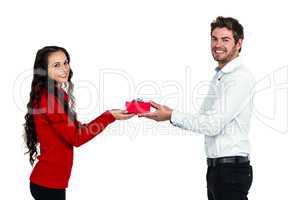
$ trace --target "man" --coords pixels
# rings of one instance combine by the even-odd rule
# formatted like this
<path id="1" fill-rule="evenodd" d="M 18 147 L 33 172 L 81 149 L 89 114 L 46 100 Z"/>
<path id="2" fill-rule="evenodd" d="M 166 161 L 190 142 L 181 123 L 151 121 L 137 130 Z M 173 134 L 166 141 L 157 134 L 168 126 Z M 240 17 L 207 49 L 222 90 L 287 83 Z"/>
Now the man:
<path id="1" fill-rule="evenodd" d="M 252 110 L 251 95 L 255 82 L 251 73 L 242 63 L 239 54 L 241 50 L 244 37 L 242 25 L 236 19 L 221 17 L 217 17 L 217 19 L 211 23 L 211 50 L 213 57 L 218 63 L 216 70 L 216 74 L 213 79 L 209 90 L 209 94 L 204 101 L 198 114 L 184 113 L 170 108 L 151 101 L 152 107 L 156 108 L 155 112 L 140 114 L 139 117 L 146 117 L 158 121 L 170 120 L 171 124 L 178 127 L 200 133 L 205 135 L 205 144 L 208 168 L 207 173 L 207 191 L 209 200 L 246 200 L 248 192 L 252 183 L 252 167 L 249 160 L 249 143 L 248 136 L 250 125 L 250 121 Z"/>

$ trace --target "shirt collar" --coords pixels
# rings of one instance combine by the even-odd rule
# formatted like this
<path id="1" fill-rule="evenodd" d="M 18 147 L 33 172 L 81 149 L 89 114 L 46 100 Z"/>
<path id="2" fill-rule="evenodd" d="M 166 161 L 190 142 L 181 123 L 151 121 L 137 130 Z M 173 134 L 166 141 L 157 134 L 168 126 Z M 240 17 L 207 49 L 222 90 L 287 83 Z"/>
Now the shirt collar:
<path id="1" fill-rule="evenodd" d="M 229 73 L 233 71 L 237 68 L 241 66 L 242 62 L 242 60 L 241 56 L 239 56 L 235 58 L 228 63 L 222 68 L 221 69 L 218 67 L 215 68 L 215 71 L 218 72 L 220 71 L 224 73 Z"/>

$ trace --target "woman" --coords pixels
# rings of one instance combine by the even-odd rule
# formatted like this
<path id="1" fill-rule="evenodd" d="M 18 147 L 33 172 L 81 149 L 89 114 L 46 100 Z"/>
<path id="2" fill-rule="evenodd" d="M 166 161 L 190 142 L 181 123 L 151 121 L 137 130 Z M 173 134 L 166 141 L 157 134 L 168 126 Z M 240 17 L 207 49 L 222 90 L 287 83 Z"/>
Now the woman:
<path id="1" fill-rule="evenodd" d="M 105 129 L 105 127 L 116 120 L 123 120 L 131 118 L 134 114 L 127 114 L 122 110 L 111 110 L 105 112 L 89 123 L 85 124 L 81 124 L 77 119 L 74 109 L 74 98 L 72 95 L 73 85 L 71 81 L 73 73 L 69 65 L 70 61 L 70 57 L 67 51 L 63 47 L 48 46 L 38 50 L 34 65 L 34 71 L 29 103 L 27 105 L 28 112 L 25 116 L 25 133 L 24 137 L 28 150 L 30 163 L 33 165 L 37 157 L 38 161 L 34 167 L 30 177 L 30 188 L 32 196 L 36 199 L 41 200 L 51 199 L 52 200 L 61 200 L 65 199 L 65 188 L 67 188 L 71 172 L 73 160 L 73 146 L 78 147 L 90 140 Z"/>

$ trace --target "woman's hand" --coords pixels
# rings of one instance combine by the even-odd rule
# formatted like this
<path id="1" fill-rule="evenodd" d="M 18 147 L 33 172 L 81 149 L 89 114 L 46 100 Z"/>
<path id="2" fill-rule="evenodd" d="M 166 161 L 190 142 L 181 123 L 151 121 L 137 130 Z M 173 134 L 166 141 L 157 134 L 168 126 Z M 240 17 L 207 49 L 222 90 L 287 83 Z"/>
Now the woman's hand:
<path id="1" fill-rule="evenodd" d="M 126 120 L 131 118 L 136 114 L 128 114 L 126 110 L 117 109 L 113 109 L 111 110 L 110 111 L 110 112 L 114 117 L 116 120 Z"/>

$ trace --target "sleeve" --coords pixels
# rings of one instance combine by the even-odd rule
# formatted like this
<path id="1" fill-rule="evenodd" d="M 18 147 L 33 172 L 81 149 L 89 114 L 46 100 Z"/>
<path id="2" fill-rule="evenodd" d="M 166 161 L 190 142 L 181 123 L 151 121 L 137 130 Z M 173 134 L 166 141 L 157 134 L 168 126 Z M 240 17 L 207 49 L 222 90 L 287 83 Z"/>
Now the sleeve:
<path id="1" fill-rule="evenodd" d="M 53 132 L 58 135 L 61 139 L 74 146 L 78 147 L 87 142 L 103 131 L 109 124 L 115 121 L 115 119 L 112 114 L 108 110 L 90 122 L 86 124 L 82 124 L 77 121 L 73 121 L 64 110 L 62 105 L 54 95 L 48 94 L 47 96 L 43 95 L 41 99 L 41 106 L 45 109 L 44 116 L 50 124 L 53 129 Z"/>
<path id="2" fill-rule="evenodd" d="M 245 107 L 250 101 L 252 97 L 252 82 L 250 79 L 243 76 L 238 77 L 233 80 L 227 80 L 225 84 L 225 88 L 218 98 L 216 98 L 214 105 L 210 109 L 203 113 L 202 112 L 195 114 L 184 113 L 177 110 L 173 110 L 170 121 L 172 125 L 188 130 L 189 130 L 209 136 L 214 136 L 220 134 L 227 124 L 231 122 Z M 222 108 L 217 110 L 216 107 Z"/>

